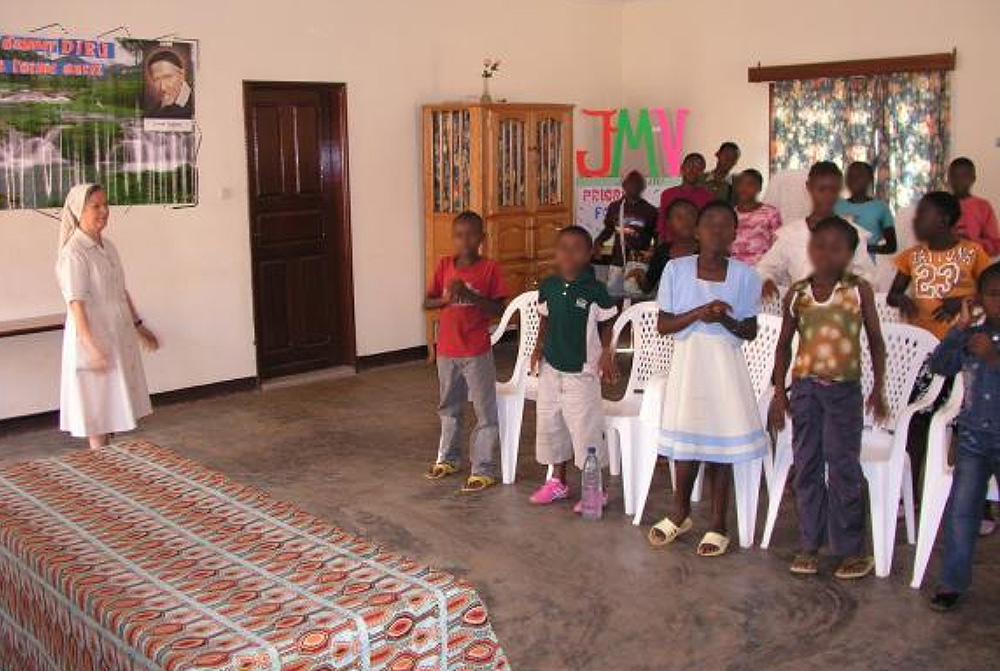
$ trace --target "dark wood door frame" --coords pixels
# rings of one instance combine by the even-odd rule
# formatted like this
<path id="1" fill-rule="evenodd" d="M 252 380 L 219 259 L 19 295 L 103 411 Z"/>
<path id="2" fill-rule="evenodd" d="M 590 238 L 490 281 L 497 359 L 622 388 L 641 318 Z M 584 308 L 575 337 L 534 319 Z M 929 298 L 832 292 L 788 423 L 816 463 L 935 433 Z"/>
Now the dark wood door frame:
<path id="1" fill-rule="evenodd" d="M 337 244 L 327 245 L 332 285 L 336 289 L 334 311 L 340 320 L 341 334 L 330 359 L 330 365 L 357 366 L 356 329 L 354 302 L 353 264 L 350 207 L 349 168 L 346 83 L 243 80 L 243 94 L 248 180 L 248 223 L 253 255 L 254 190 L 256 182 L 251 154 L 253 146 L 246 132 L 250 127 L 252 110 L 249 100 L 250 94 L 257 91 L 298 89 L 313 90 L 321 88 L 329 98 L 331 142 L 321 148 L 323 167 L 321 178 L 331 195 Z M 264 377 L 261 373 L 259 342 L 261 328 L 259 311 L 256 304 L 259 280 L 255 261 L 251 260 L 254 308 L 255 348 L 257 355 L 258 377 Z"/>

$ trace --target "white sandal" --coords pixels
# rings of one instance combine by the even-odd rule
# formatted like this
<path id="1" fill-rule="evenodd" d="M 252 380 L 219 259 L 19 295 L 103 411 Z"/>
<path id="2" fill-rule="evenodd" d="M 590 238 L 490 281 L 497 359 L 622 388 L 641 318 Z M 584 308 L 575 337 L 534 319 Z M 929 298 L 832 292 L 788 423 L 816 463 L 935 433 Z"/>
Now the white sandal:
<path id="1" fill-rule="evenodd" d="M 685 519 L 680 526 L 673 523 L 667 516 L 651 528 L 649 532 L 648 537 L 650 544 L 655 547 L 661 547 L 670 544 L 693 527 L 693 521 L 689 518 Z"/>
<path id="2" fill-rule="evenodd" d="M 730 542 L 729 538 L 717 532 L 709 531 L 703 537 L 697 549 L 697 555 L 704 557 L 716 557 L 724 555 L 727 552 Z M 708 546 L 714 546 L 714 550 L 704 549 Z"/>

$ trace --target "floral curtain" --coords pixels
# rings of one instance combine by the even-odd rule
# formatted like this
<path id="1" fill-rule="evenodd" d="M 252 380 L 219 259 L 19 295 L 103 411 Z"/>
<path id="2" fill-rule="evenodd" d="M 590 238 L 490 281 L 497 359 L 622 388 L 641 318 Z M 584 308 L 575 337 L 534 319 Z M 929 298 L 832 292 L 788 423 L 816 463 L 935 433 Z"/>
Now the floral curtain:
<path id="1" fill-rule="evenodd" d="M 770 166 L 772 172 L 807 168 L 816 161 L 831 160 L 842 166 L 856 160 L 865 160 L 876 168 L 876 196 L 888 201 L 894 212 L 910 204 L 922 193 L 941 184 L 946 160 L 950 107 L 947 75 L 943 72 L 899 73 L 881 76 L 781 81 L 771 85 L 771 113 Z"/>

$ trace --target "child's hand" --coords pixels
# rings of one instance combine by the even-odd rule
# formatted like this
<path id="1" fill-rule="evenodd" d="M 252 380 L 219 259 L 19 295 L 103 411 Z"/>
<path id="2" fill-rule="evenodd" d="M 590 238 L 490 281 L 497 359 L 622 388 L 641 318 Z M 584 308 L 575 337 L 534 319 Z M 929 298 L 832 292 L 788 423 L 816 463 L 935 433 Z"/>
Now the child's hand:
<path id="1" fill-rule="evenodd" d="M 731 306 L 726 302 L 719 300 L 715 300 L 702 306 L 700 309 L 699 319 L 706 323 L 717 323 L 727 314 L 732 310 Z"/>
<path id="2" fill-rule="evenodd" d="M 992 340 L 986 333 L 979 332 L 972 335 L 968 341 L 967 348 L 970 354 L 988 363 L 995 363 L 1000 357 Z"/>
<path id="3" fill-rule="evenodd" d="M 761 294 L 762 300 L 766 302 L 767 301 L 778 299 L 780 292 L 776 283 L 772 279 L 768 279 L 763 282 Z"/>
<path id="4" fill-rule="evenodd" d="M 961 330 L 965 330 L 972 326 L 972 325 L 975 320 L 973 314 L 973 302 L 971 298 L 967 298 L 962 301 L 959 313 L 953 324 L 954 327 Z"/>
<path id="5" fill-rule="evenodd" d="M 884 424 L 888 417 L 888 407 L 883 391 L 873 391 L 869 396 L 866 403 L 866 408 L 871 414 L 877 424 Z"/>
<path id="6" fill-rule="evenodd" d="M 788 412 L 788 400 L 787 393 L 783 390 L 776 390 L 772 399 L 769 405 L 767 421 L 767 429 L 769 433 L 776 434 L 784 430 L 786 422 L 786 416 Z"/>
<path id="7" fill-rule="evenodd" d="M 538 376 L 539 372 L 540 362 L 543 354 L 539 348 L 535 348 L 531 353 L 529 365 L 529 374 L 533 376 Z"/>
<path id="8" fill-rule="evenodd" d="M 933 314 L 934 320 L 945 322 L 949 322 L 958 315 L 964 303 L 963 299 L 956 297 L 949 297 L 943 299 L 941 304 L 934 310 Z"/>
<path id="9" fill-rule="evenodd" d="M 602 352 L 599 363 L 600 376 L 603 381 L 608 384 L 613 384 L 617 383 L 620 374 L 615 359 L 614 352 L 609 348 L 602 350 Z"/>

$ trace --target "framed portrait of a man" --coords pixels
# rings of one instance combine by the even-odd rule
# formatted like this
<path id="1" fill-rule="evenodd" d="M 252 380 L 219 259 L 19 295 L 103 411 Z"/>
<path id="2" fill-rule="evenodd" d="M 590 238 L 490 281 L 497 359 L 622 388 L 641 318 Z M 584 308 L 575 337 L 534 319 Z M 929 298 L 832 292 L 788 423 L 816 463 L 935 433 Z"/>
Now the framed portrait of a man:
<path id="1" fill-rule="evenodd" d="M 143 55 L 144 86 L 143 91 L 143 107 L 146 130 L 188 131 L 192 129 L 195 109 L 194 55 L 191 42 L 176 42 L 168 44 L 154 44 L 145 49 Z"/>

